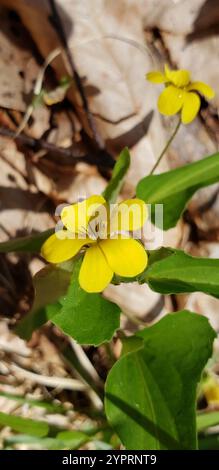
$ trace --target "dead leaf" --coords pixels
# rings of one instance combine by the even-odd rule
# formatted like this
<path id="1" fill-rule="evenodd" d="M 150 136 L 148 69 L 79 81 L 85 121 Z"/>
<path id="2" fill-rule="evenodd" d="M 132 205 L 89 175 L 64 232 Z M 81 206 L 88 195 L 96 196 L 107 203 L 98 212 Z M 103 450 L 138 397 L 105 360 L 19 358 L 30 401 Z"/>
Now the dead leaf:
<path id="1" fill-rule="evenodd" d="M 25 112 L 33 89 L 33 85 L 40 68 L 35 58 L 33 58 L 33 45 L 29 35 L 23 26 L 19 18 L 15 13 L 11 12 L 7 8 L 0 7 L 0 39 L 1 49 L 0 66 L 1 70 L 0 79 L 0 106 L 11 110 Z M 45 107 L 37 107 L 33 114 L 34 122 L 31 131 L 32 135 L 38 138 L 49 128 L 49 110 Z M 16 115 L 19 119 L 19 114 Z"/>
<path id="2" fill-rule="evenodd" d="M 134 1 L 130 1 L 127 8 L 127 2 L 123 0 L 119 2 L 102 2 L 96 1 L 83 3 L 66 0 L 57 2 L 67 37 L 79 73 L 85 80 L 85 87 L 97 90 L 89 98 L 90 108 L 96 118 L 96 123 L 99 131 L 108 148 L 116 155 L 127 142 L 132 147 L 133 163 L 130 173 L 129 182 L 134 187 L 139 174 L 143 177 L 152 166 L 156 157 L 163 145 L 165 137 L 162 128 L 159 115 L 155 112 L 152 119 L 151 111 L 155 108 L 158 91 L 147 86 L 145 79 L 145 73 L 152 68 L 153 64 L 150 51 L 144 46 L 144 34 L 141 13 L 141 3 Z M 48 20 L 48 9 L 43 1 L 36 2 L 24 0 L 18 2 L 9 0 L 9 5 L 16 9 L 44 57 L 59 45 L 57 36 Z M 66 72 L 61 58 L 57 58 L 52 65 L 57 74 L 58 78 Z M 71 89 L 69 96 L 75 104 L 75 90 Z"/>

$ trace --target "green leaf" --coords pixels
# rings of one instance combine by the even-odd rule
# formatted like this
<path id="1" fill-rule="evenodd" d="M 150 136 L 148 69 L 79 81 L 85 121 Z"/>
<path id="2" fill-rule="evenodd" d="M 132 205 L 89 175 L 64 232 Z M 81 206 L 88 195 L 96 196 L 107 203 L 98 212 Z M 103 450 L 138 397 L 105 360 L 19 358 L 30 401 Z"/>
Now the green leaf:
<path id="1" fill-rule="evenodd" d="M 55 324 L 68 335 L 72 337 L 81 344 L 99 345 L 100 344 L 111 339 L 116 329 L 119 329 L 120 312 L 120 308 L 115 304 L 105 299 L 99 294 L 90 294 L 84 291 L 79 285 L 78 278 L 82 259 L 78 259 L 75 263 L 68 292 L 61 301 L 62 305 L 61 312 L 52 317 L 52 322 Z"/>
<path id="2" fill-rule="evenodd" d="M 27 444 L 32 446 L 32 447 L 36 445 L 41 448 L 51 450 L 62 450 L 60 449 L 74 450 L 79 448 L 86 443 L 94 439 L 94 436 L 83 432 L 74 430 L 70 431 L 62 431 L 57 433 L 56 437 L 48 437 L 44 438 L 23 434 L 9 436 L 4 439 L 4 444 L 8 445 L 21 444 Z M 94 433 L 94 435 L 98 432 L 98 428 Z"/>
<path id="3" fill-rule="evenodd" d="M 23 434 L 15 435 L 6 437 L 3 443 L 7 445 L 22 444 L 27 444 L 32 446 L 36 446 L 44 449 L 53 450 L 63 450 L 61 449 L 73 450 L 77 449 L 82 445 L 90 440 L 89 436 L 81 432 L 77 431 L 64 431 L 57 434 L 56 438 L 49 437 L 43 438 L 31 436 Z"/>
<path id="4" fill-rule="evenodd" d="M 130 164 L 130 156 L 128 148 L 126 147 L 121 152 L 115 165 L 112 173 L 112 177 L 108 184 L 103 193 L 103 197 L 111 204 L 116 202 L 118 196 L 122 186 L 124 179 L 125 176 L 129 168 Z"/>
<path id="5" fill-rule="evenodd" d="M 198 291 L 217 297 L 219 297 L 219 259 L 211 259 L 199 257 L 193 257 L 179 250 L 162 249 L 160 250 L 155 250 L 154 255 L 152 251 L 149 260 L 149 266 L 143 274 L 138 277 L 139 283 L 147 282 L 151 289 L 163 294 L 186 293 Z M 159 261 L 159 253 L 161 258 Z"/>
<path id="6" fill-rule="evenodd" d="M 32 419 L 20 417 L 20 416 L 9 415 L 5 413 L 1 412 L 0 413 L 0 425 L 3 426 L 8 426 L 14 430 L 15 431 L 35 436 L 42 437 L 47 435 L 49 431 L 49 427 L 47 423 L 45 422 L 32 420 Z"/>
<path id="7" fill-rule="evenodd" d="M 17 238 L 4 242 L 0 243 L 0 253 L 15 252 L 39 252 L 43 243 L 54 231 L 54 229 L 49 229 L 49 230 L 36 234 L 23 237 Z"/>
<path id="8" fill-rule="evenodd" d="M 188 202 L 195 192 L 199 189 L 215 183 L 219 181 L 219 155 L 218 153 L 194 163 L 186 165 L 180 168 L 157 175 L 153 175 L 147 176 L 140 181 L 137 187 L 137 197 L 141 198 L 147 203 L 152 205 L 152 221 L 156 223 L 155 216 L 155 204 L 163 204 L 164 212 L 163 228 L 166 230 L 175 226 L 186 206 Z M 156 225 L 160 226 L 160 221 L 158 221 Z"/>
<path id="9" fill-rule="evenodd" d="M 30 406 L 43 408 L 47 410 L 47 412 L 56 413 L 61 413 L 65 412 L 65 409 L 61 404 L 48 402 L 47 401 L 43 401 L 36 399 L 28 398 L 24 396 L 18 395 L 13 394 L 1 391 L 0 392 L 0 397 L 4 397 L 10 400 L 12 400 L 17 402 L 21 404 L 27 404 Z"/>
<path id="10" fill-rule="evenodd" d="M 72 450 L 77 449 L 81 446 L 92 439 L 91 438 L 90 436 L 82 432 L 78 431 L 63 431 L 57 434 L 57 438 L 64 443 L 67 448 Z"/>
<path id="11" fill-rule="evenodd" d="M 212 412 L 206 412 L 198 413 L 197 416 L 196 420 L 197 424 L 197 429 L 199 433 L 209 427 L 215 426 L 219 424 L 219 411 L 214 411 L 216 412 L 210 411 Z"/>
<path id="12" fill-rule="evenodd" d="M 19 434 L 17 435 L 11 435 L 6 437 L 3 442 L 5 447 L 6 446 L 12 446 L 18 444 L 26 444 L 29 446 L 31 446 L 31 450 L 35 449 L 36 447 L 41 449 L 54 450 L 59 450 L 66 449 L 66 444 L 56 438 L 52 438 L 48 437 L 43 438 L 31 436 L 24 434 Z"/>
<path id="13" fill-rule="evenodd" d="M 180 250 L 163 247 L 157 250 L 148 251 L 149 258 L 149 262 L 145 271 L 141 274 L 133 278 L 125 278 L 117 276 L 112 280 L 116 284 L 123 282 L 134 282 L 136 281 L 142 284 L 147 282 L 151 289 L 162 294 L 174 294 L 194 292 L 200 291 L 218 298 L 219 296 L 219 259 L 213 259 L 201 257 L 193 257 Z"/>
<path id="14" fill-rule="evenodd" d="M 219 450 L 219 434 L 215 434 L 211 435 L 201 436 L 199 438 L 199 450 Z"/>
<path id="15" fill-rule="evenodd" d="M 34 331 L 40 327 L 61 310 L 61 304 L 58 302 L 61 297 L 66 294 L 70 280 L 70 273 L 67 271 L 51 265 L 48 265 L 38 272 L 34 277 L 33 281 L 35 292 L 35 298 L 33 306 L 30 312 L 21 320 L 16 329 L 16 333 L 24 339 L 29 339 Z"/>
<path id="16" fill-rule="evenodd" d="M 121 339 L 122 345 L 122 350 L 121 354 L 124 355 L 125 355 L 128 353 L 136 351 L 140 349 L 144 346 L 144 342 L 142 338 L 136 337 L 138 336 L 133 335 L 133 336 L 126 337 L 122 337 Z"/>
<path id="17" fill-rule="evenodd" d="M 138 336 L 144 339 L 144 347 L 136 351 L 124 355 L 113 367 L 108 376 L 106 384 L 106 398 L 105 407 L 108 420 L 119 436 L 126 449 L 146 449 L 150 450 L 165 449 L 195 449 L 197 445 L 196 438 L 196 417 L 195 412 L 196 390 L 203 369 L 212 352 L 212 344 L 216 335 L 205 317 L 186 311 L 182 311 L 177 313 L 168 315 L 151 327 L 138 332 Z"/>

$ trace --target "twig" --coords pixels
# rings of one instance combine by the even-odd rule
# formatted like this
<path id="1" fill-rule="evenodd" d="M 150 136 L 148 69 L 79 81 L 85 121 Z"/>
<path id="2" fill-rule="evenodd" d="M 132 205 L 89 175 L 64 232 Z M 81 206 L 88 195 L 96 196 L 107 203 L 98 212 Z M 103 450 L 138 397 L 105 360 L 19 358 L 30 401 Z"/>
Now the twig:
<path id="1" fill-rule="evenodd" d="M 79 74 L 78 73 L 73 59 L 72 54 L 69 48 L 63 26 L 56 5 L 55 0 L 49 0 L 49 2 L 52 14 L 52 23 L 56 30 L 59 36 L 61 42 L 66 54 L 73 77 L 82 101 L 83 107 L 87 117 L 88 122 L 94 138 L 99 149 L 104 149 L 104 144 L 102 139 L 98 133 L 96 127 L 92 114 L 90 111 L 88 103 Z"/>
<path id="2" fill-rule="evenodd" d="M 17 354 L 23 357 L 30 357 L 31 351 L 31 350 L 24 345 L 21 346 L 21 347 L 16 343 L 15 345 L 14 343 L 7 340 L 7 341 L 1 338 L 0 341 L 0 350 L 7 353 L 13 354 Z"/>
<path id="3" fill-rule="evenodd" d="M 86 354 L 83 349 L 75 340 L 71 339 L 70 340 L 71 346 L 77 357 L 80 362 L 81 365 L 87 372 L 98 387 L 101 386 L 103 387 L 103 384 L 96 370 Z"/>
<path id="4" fill-rule="evenodd" d="M 64 342 L 64 349 L 63 347 L 63 343 L 59 336 L 57 336 L 56 332 L 53 328 L 49 328 L 45 330 L 48 338 L 53 344 L 55 344 L 65 362 L 71 370 L 81 381 L 86 387 L 86 392 L 95 409 L 99 411 L 103 409 L 103 401 L 104 397 L 103 390 L 104 387 L 102 382 L 93 366 L 90 362 L 85 353 L 80 345 L 76 346 L 77 354 L 74 347 L 75 342 L 73 340 L 69 340 L 66 345 Z"/>
<path id="5" fill-rule="evenodd" d="M 10 367 L 10 371 L 13 372 L 18 375 L 25 379 L 25 378 L 31 380 L 32 382 L 40 384 L 48 387 L 78 391 L 83 391 L 88 389 L 88 387 L 80 381 L 72 378 L 54 377 L 46 376 L 37 374 L 22 368 L 21 367 L 11 363 Z"/>
<path id="6" fill-rule="evenodd" d="M 103 390 L 104 387 L 102 382 L 95 369 L 88 358 L 84 351 L 82 347 L 73 340 L 71 340 L 72 351 L 64 357 L 68 360 L 70 366 L 73 365 L 78 376 L 81 377 L 82 381 L 87 384 L 90 388 L 89 396 L 92 402 L 96 409 L 101 410 L 103 407 L 103 401 L 104 397 Z"/>
<path id="7" fill-rule="evenodd" d="M 44 150 L 51 153 L 59 155 L 63 157 L 72 159 L 72 163 L 76 164 L 80 162 L 88 163 L 91 165 L 98 165 L 96 166 L 112 169 L 114 165 L 114 160 L 109 158 L 110 159 L 103 158 L 97 153 L 92 153 L 92 155 L 86 155 L 82 156 L 75 153 L 74 149 L 70 148 L 59 147 L 41 138 L 37 139 L 23 134 L 16 135 L 16 132 L 6 128 L 0 126 L 0 135 L 14 139 L 15 141 L 24 145 L 30 148 L 35 151 Z"/>

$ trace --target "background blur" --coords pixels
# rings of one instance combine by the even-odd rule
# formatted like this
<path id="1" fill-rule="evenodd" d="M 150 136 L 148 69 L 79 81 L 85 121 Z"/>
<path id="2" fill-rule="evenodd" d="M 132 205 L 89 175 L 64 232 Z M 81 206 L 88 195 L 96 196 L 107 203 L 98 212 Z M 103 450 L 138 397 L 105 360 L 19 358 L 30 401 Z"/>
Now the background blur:
<path id="1" fill-rule="evenodd" d="M 115 159 L 125 145 L 131 150 L 132 163 L 120 198 L 133 197 L 138 180 L 149 172 L 175 125 L 175 119 L 161 118 L 156 109 L 156 101 L 161 89 L 145 81 L 145 75 L 148 71 L 162 68 L 165 62 L 174 68 L 188 68 L 193 79 L 205 81 L 215 89 L 216 95 L 209 105 L 203 99 L 199 117 L 190 126 L 182 126 L 166 157 L 159 167 L 159 172 L 186 164 L 218 151 L 219 133 L 218 109 L 219 103 L 219 1 L 212 0 L 56 0 L 57 12 L 51 0 L 0 0 L 0 241 L 44 230 L 54 226 L 56 205 L 65 202 L 71 203 L 82 197 L 102 192 L 109 178 Z M 121 351 L 119 339 L 106 346 L 82 348 L 63 336 L 55 327 L 48 324 L 33 335 L 28 345 L 13 333 L 13 325 L 29 311 L 33 297 L 32 276 L 45 265 L 39 256 L 0 254 L 0 411 L 43 420 L 62 429 L 79 429 L 97 422 L 93 410 L 101 410 L 100 398 L 94 391 L 85 387 L 86 380 L 78 373 L 75 361 L 79 356 L 93 380 L 92 384 L 101 390 L 108 370 Z M 201 293 L 164 298 L 143 285 L 109 286 L 105 295 L 119 304 L 125 314 L 122 321 L 127 332 L 135 330 L 133 324 L 127 320 L 127 316 L 134 316 L 147 322 L 155 321 L 167 312 L 188 308 L 207 316 L 215 330 L 219 331 L 219 301 Z M 164 245 L 178 247 L 194 255 L 219 257 L 219 210 L 218 185 L 197 192 L 178 226 L 164 233 Z M 9 427 L 3 427 L 0 431 L 1 446 L 23 448 L 40 448 L 43 442 L 18 443 Z M 62 404 L 66 409 L 62 412 L 36 407 L 26 401 L 22 402 L 7 397 L 8 393 L 32 399 L 36 398 Z M 217 381 L 209 386 L 212 393 L 201 392 L 199 406 L 219 409 L 219 387 Z M 41 79 L 45 97 L 33 102 L 33 94 Z M 113 445 L 111 438 L 101 436 L 93 446 Z M 209 366 L 217 373 L 219 366 L 216 343 L 214 358 Z M 45 60 L 50 63 L 43 77 L 41 71 Z M 23 121 L 27 108 L 30 112 L 28 124 Z M 15 135 L 20 125 L 22 134 Z M 65 77 L 74 77 L 72 82 Z"/>

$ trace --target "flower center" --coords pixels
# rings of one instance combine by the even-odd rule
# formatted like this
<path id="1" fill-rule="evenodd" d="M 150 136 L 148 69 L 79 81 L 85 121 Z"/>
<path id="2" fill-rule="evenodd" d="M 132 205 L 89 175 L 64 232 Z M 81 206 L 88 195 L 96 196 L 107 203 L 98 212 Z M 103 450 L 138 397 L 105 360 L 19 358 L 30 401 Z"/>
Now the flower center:
<path id="1" fill-rule="evenodd" d="M 107 224 L 106 222 L 102 220 L 98 220 L 98 222 L 96 221 L 92 221 L 88 223 L 87 234 L 89 238 L 96 241 L 100 239 L 106 238 L 107 234 Z"/>

